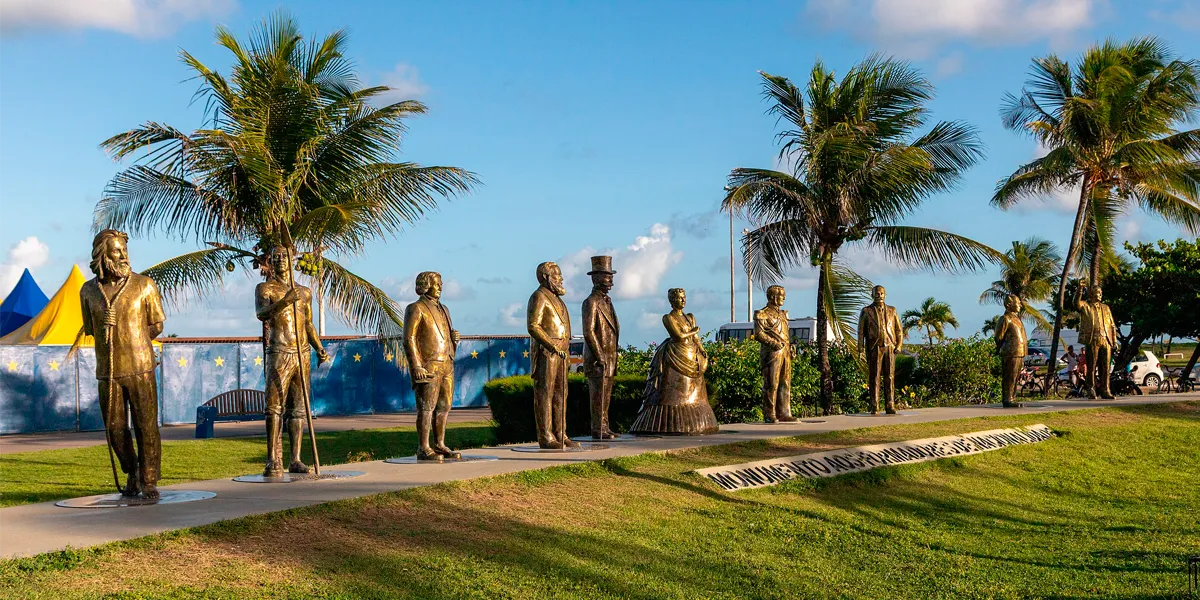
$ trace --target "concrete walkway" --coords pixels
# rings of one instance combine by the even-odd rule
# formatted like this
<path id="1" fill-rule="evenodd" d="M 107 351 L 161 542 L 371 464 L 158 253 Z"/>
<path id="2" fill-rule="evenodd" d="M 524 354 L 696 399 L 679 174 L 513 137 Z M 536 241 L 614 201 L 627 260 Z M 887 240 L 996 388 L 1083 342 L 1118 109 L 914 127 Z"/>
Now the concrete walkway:
<path id="1" fill-rule="evenodd" d="M 103 430 L 83 432 L 57 432 L 0 436 L 0 454 L 6 454 L 54 449 L 87 447 L 106 443 Z M 320 417 L 314 418 L 314 429 L 318 432 L 391 428 L 403 426 L 415 426 L 416 412 Z M 216 438 L 265 437 L 264 420 L 220 422 L 214 424 L 214 434 Z M 451 411 L 449 419 L 451 423 L 492 420 L 490 409 L 486 408 L 456 408 Z M 195 439 L 195 424 L 165 426 L 160 429 L 162 441 Z"/>
<path id="2" fill-rule="evenodd" d="M 1049 407 L 1006 410 L 985 406 L 919 409 L 908 415 L 886 417 L 840 416 L 824 417 L 824 423 L 766 424 L 735 424 L 723 426 L 721 434 L 699 437 L 669 437 L 608 444 L 610 449 L 584 453 L 543 454 L 514 452 L 510 446 L 470 450 L 463 454 L 499 456 L 501 460 L 438 465 L 401 465 L 377 461 L 325 468 L 365 471 L 365 476 L 347 479 L 279 484 L 241 483 L 223 479 L 168 486 L 161 489 L 202 490 L 216 492 L 217 498 L 189 503 L 114 509 L 74 509 L 57 507 L 51 502 L 0 509 L 0 556 L 7 558 L 32 555 L 70 547 L 80 548 L 253 515 L 456 480 L 475 478 L 648 452 L 690 448 L 901 423 L 917 423 L 1006 414 L 1023 414 L 1124 405 L 1162 403 L 1183 400 L 1200 400 L 1200 394 L 1142 396 L 1104 402 L 1072 401 L 1049 401 L 1037 403 Z"/>

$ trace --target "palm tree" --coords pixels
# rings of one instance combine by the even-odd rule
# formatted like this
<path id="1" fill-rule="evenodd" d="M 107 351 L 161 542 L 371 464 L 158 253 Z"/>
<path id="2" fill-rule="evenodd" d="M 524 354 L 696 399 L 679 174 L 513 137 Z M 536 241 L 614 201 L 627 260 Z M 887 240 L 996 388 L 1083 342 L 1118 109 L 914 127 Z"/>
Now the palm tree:
<path id="1" fill-rule="evenodd" d="M 1050 241 L 1035 237 L 1022 241 L 1012 241 L 1012 247 L 1001 258 L 1001 278 L 993 282 L 990 287 L 981 294 L 979 302 L 1003 305 L 1006 297 L 1011 294 L 1020 298 L 1024 316 L 1032 320 L 1038 328 L 1049 331 L 1051 326 L 1043 313 L 1031 303 L 1049 301 L 1057 283 L 1062 260 L 1055 245 Z"/>
<path id="2" fill-rule="evenodd" d="M 259 269 L 266 276 L 270 246 L 291 239 L 299 250 L 317 291 L 349 326 L 392 339 L 399 331 L 403 311 L 386 293 L 330 258 L 330 254 L 352 257 L 362 253 L 370 241 L 393 237 L 437 205 L 438 200 L 467 192 L 478 181 L 464 169 L 393 161 L 409 116 L 425 113 L 425 105 L 409 100 L 373 107 L 388 87 L 362 87 L 343 52 L 348 38 L 342 30 L 315 41 L 304 40 L 294 19 L 280 12 L 267 19 L 244 43 L 221 25 L 216 28 L 217 43 L 233 55 L 228 79 L 183 50 L 180 57 L 202 83 L 196 97 L 204 99 L 207 126 L 190 133 L 154 121 L 112 137 L 100 144 L 117 160 L 137 155 L 136 163 L 114 176 L 95 210 L 96 227 L 124 229 L 135 235 L 161 231 L 180 238 L 207 242 L 207 247 L 154 265 L 144 272 L 155 280 L 169 300 L 202 296 L 220 285 L 226 271 Z"/>
<path id="3" fill-rule="evenodd" d="M 911 309 L 904 312 L 901 316 L 902 326 L 906 332 L 915 329 L 924 329 L 928 345 L 932 345 L 935 340 L 945 340 L 945 334 L 944 329 L 946 325 L 957 328 L 959 323 L 947 303 L 937 301 L 932 296 L 923 301 L 919 309 Z"/>
<path id="4" fill-rule="evenodd" d="M 998 329 L 1000 322 L 1004 315 L 997 315 L 985 320 L 980 332 L 982 335 L 986 336 L 990 334 L 994 334 Z"/>
<path id="5" fill-rule="evenodd" d="M 1087 261 L 1092 281 L 1098 281 L 1102 263 L 1112 263 L 1115 222 L 1134 203 L 1193 233 L 1200 233 L 1200 129 L 1177 131 L 1174 126 L 1189 119 L 1200 105 L 1197 84 L 1199 64 L 1173 58 L 1164 44 L 1151 36 L 1122 43 L 1109 41 L 1088 49 L 1075 69 L 1055 55 L 1034 59 L 1031 77 L 1021 95 L 1006 97 L 1002 111 L 1005 127 L 1033 136 L 1049 153 L 1024 165 L 999 183 L 991 203 L 1005 210 L 1025 199 L 1042 198 L 1054 191 L 1079 187 L 1079 200 L 1072 234 L 1058 283 L 1050 362 L 1047 378 L 1053 375 L 1067 284 L 1072 269 Z"/>
<path id="6" fill-rule="evenodd" d="M 938 122 L 922 135 L 914 133 L 926 124 L 933 85 L 905 62 L 874 56 L 851 68 L 840 81 L 821 62 L 815 63 L 804 91 L 783 77 L 762 73 L 764 96 L 773 103 L 769 111 L 790 127 L 777 136 L 783 142 L 779 162 L 794 164 L 790 172 L 739 167 L 731 172 L 723 209 L 743 213 L 756 227 L 742 237 L 744 263 L 762 283 L 777 281 L 792 267 L 812 265 L 819 268 L 817 296 L 817 335 L 821 377 L 821 402 L 826 412 L 831 411 L 832 387 L 826 332 L 830 320 L 847 344 L 853 339 L 858 310 L 870 300 L 870 284 L 838 259 L 838 252 L 857 243 L 875 249 L 902 266 L 952 270 L 976 270 L 999 254 L 981 243 L 947 232 L 898 224 L 914 212 L 928 195 L 951 189 L 964 171 L 982 157 L 982 148 L 973 128 L 960 122 Z"/>

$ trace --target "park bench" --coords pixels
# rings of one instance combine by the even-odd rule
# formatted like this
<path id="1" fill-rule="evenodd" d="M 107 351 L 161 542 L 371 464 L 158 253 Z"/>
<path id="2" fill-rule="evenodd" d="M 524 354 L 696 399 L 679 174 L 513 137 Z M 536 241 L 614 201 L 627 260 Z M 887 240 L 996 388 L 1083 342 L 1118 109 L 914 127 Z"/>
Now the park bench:
<path id="1" fill-rule="evenodd" d="M 262 390 L 244 389 L 237 389 L 220 394 L 197 407 L 196 426 L 195 438 L 212 438 L 214 434 L 214 423 L 218 421 L 235 421 L 265 419 L 266 395 Z"/>

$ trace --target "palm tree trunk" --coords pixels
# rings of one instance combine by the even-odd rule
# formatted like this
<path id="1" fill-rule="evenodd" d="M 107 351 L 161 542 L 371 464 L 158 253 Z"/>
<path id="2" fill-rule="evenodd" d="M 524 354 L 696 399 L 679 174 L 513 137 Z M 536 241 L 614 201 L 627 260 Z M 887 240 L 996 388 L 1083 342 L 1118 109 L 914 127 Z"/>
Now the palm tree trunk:
<path id="1" fill-rule="evenodd" d="M 1057 354 L 1064 313 L 1065 295 L 1072 264 L 1074 260 L 1075 254 L 1081 245 L 1083 233 L 1083 225 L 1088 206 L 1091 185 L 1086 177 L 1081 186 L 1080 198 L 1071 239 L 1063 265 L 1056 302 L 1056 312 L 1049 357 L 1047 363 L 1048 367 L 1043 386 L 1044 394 L 1048 394 L 1053 380 L 1057 375 Z"/>
<path id="2" fill-rule="evenodd" d="M 832 414 L 832 401 L 833 389 L 827 337 L 828 317 L 826 310 L 826 287 L 828 283 L 827 274 L 830 267 L 830 258 L 826 255 L 822 260 L 820 269 L 817 296 L 817 331 L 818 357 L 820 376 L 820 388 L 819 401 L 824 415 Z"/>

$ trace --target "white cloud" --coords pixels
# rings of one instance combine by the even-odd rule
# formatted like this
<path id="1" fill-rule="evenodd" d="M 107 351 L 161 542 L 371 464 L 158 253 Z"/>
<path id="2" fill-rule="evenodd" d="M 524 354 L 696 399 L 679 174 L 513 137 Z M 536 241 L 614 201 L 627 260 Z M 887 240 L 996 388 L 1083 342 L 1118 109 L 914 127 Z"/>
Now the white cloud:
<path id="1" fill-rule="evenodd" d="M 519 303 L 513 303 L 504 307 L 499 310 L 499 321 L 502 326 L 509 327 L 523 327 L 526 325 L 525 316 L 523 310 L 523 305 Z"/>
<path id="2" fill-rule="evenodd" d="M 49 247 L 34 236 L 30 236 L 12 245 L 8 250 L 7 257 L 0 265 L 0 291 L 6 296 L 14 287 L 19 280 L 24 270 L 28 268 L 32 273 L 49 262 Z"/>
<path id="3" fill-rule="evenodd" d="M 614 267 L 619 273 L 619 277 L 614 283 L 614 296 L 623 299 L 633 299 L 653 296 L 658 292 L 660 283 L 669 269 L 682 260 L 683 252 L 673 250 L 671 243 L 670 227 L 657 223 L 651 227 L 649 236 L 640 236 L 627 249 L 614 256 L 614 266 L 619 257 L 621 267 Z"/>
<path id="4" fill-rule="evenodd" d="M 67 30 L 98 29 L 118 32 L 139 37 L 157 37 L 171 34 L 182 22 L 228 14 L 236 7 L 236 0 L 4 0 L 0 5 L 0 30 L 6 33 L 17 33 L 38 29 Z"/>
<path id="5" fill-rule="evenodd" d="M 1071 38 L 1074 33 L 1091 26 L 1096 14 L 1108 4 L 1103 0 L 809 0 L 805 15 L 827 30 L 843 30 L 879 45 L 892 52 L 919 59 L 929 58 L 942 44 L 960 42 L 1005 45 L 1023 44 L 1043 40 L 1058 44 Z"/>
<path id="6" fill-rule="evenodd" d="M 590 292 L 591 282 L 586 274 L 590 269 L 590 257 L 604 254 L 613 256 L 613 269 L 617 271 L 614 281 L 613 296 L 618 299 L 628 300 L 651 297 L 663 291 L 660 285 L 667 272 L 682 260 L 683 252 L 674 249 L 671 240 L 671 227 L 661 223 L 655 223 L 651 227 L 648 235 L 638 236 L 635 241 L 624 249 L 598 251 L 588 246 L 557 261 L 563 274 L 567 290 L 567 300 L 573 301 L 582 299 Z"/>
<path id="7" fill-rule="evenodd" d="M 663 313 L 658 313 L 647 311 L 642 311 L 637 319 L 638 328 L 642 330 L 651 332 L 664 330 L 663 321 Z"/>
<path id="8" fill-rule="evenodd" d="M 405 63 L 398 63 L 391 71 L 383 76 L 382 83 L 391 89 L 382 96 L 390 102 L 415 99 L 427 94 L 431 88 L 421 80 L 418 68 Z"/>

